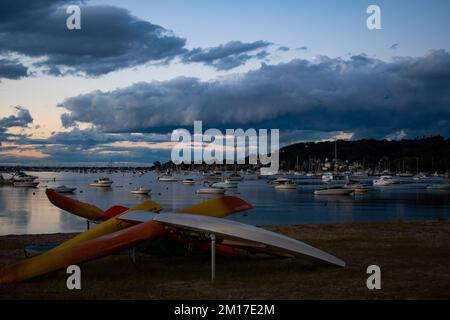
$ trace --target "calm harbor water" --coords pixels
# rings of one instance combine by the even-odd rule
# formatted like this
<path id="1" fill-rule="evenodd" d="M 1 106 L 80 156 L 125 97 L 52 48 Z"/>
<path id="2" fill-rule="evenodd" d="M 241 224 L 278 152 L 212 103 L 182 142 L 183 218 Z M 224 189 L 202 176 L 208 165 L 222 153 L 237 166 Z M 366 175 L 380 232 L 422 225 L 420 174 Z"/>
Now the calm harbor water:
<path id="1" fill-rule="evenodd" d="M 320 180 L 300 180 L 299 190 L 276 190 L 264 180 L 248 180 L 240 182 L 237 191 L 226 193 L 239 196 L 256 207 L 250 211 L 233 215 L 229 219 L 257 225 L 280 224 L 326 223 L 350 221 L 376 221 L 450 218 L 450 191 L 428 190 L 424 187 L 434 181 L 428 181 L 382 188 L 373 188 L 366 194 L 354 196 L 315 196 L 312 191 L 319 186 Z M 40 185 L 36 189 L 18 188 L 10 186 L 0 187 L 0 235 L 69 232 L 83 231 L 87 228 L 85 220 L 74 216 L 55 207 L 46 198 L 45 187 L 53 187 L 64 185 L 78 188 L 74 194 L 70 196 L 82 201 L 91 203 L 103 209 L 118 204 L 126 206 L 132 206 L 150 198 L 162 205 L 165 211 L 173 211 L 201 201 L 211 196 L 197 196 L 194 191 L 202 185 L 201 176 L 191 176 L 179 175 L 180 179 L 191 177 L 199 180 L 194 186 L 177 183 L 167 183 L 157 182 L 157 175 L 152 172 L 139 176 L 131 173 L 97 174 L 85 174 L 66 172 L 26 172 L 39 177 Z M 113 188 L 107 189 L 89 187 L 89 183 L 103 175 L 107 176 L 114 181 Z M 143 185 L 152 189 L 150 196 L 137 196 L 130 193 L 133 188 Z"/>

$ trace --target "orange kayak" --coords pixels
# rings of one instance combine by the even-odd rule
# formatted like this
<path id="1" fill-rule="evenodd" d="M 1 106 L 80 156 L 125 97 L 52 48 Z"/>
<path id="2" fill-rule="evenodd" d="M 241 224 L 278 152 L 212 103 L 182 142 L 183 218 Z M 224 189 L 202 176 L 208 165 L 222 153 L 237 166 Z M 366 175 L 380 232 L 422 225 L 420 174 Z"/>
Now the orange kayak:
<path id="1" fill-rule="evenodd" d="M 167 233 L 166 229 L 160 223 L 153 221 L 149 221 L 137 225 L 96 238 L 92 240 L 82 242 L 56 251 L 52 250 L 35 257 L 21 261 L 11 266 L 0 271 L 0 284 L 16 282 L 26 280 L 44 274 L 61 269 L 70 265 L 83 263 L 98 258 L 132 247 L 144 241 L 157 238 Z"/>

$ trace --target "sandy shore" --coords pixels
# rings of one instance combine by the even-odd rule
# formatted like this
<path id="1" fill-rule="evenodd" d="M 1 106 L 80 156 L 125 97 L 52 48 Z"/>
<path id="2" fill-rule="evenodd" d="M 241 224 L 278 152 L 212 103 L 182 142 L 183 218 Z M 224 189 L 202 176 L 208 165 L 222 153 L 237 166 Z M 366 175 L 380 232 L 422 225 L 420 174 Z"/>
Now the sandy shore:
<path id="1" fill-rule="evenodd" d="M 416 222 L 386 222 L 346 223 L 318 225 L 273 226 L 268 229 L 291 236 L 336 255 L 347 262 L 347 268 L 339 268 L 308 259 L 284 259 L 256 255 L 252 256 L 242 255 L 231 258 L 219 258 L 217 266 L 217 280 L 214 285 L 209 282 L 210 267 L 208 254 L 176 257 L 153 257 L 139 252 L 137 264 L 133 265 L 128 255 L 116 255 L 82 265 L 82 290 L 69 291 L 66 287 L 66 275 L 64 270 L 23 283 L 0 286 L 0 299 L 450 299 L 450 221 L 420 221 Z M 22 259 L 24 245 L 60 242 L 74 235 L 68 234 L 0 236 L 0 266 Z M 379 265 L 382 273 L 382 290 L 369 291 L 366 286 L 366 267 L 374 264 Z"/>

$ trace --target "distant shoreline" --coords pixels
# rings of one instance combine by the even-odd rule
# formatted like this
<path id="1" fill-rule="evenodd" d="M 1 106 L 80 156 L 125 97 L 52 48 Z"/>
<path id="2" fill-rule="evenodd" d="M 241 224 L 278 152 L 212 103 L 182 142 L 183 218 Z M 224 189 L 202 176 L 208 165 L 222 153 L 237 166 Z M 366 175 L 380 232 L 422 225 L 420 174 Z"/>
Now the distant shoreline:
<path id="1" fill-rule="evenodd" d="M 309 259 L 286 259 L 247 255 L 219 259 L 217 267 L 218 280 L 214 286 L 209 283 L 209 255 L 173 257 L 155 257 L 139 253 L 137 266 L 133 265 L 127 255 L 115 255 L 82 265 L 83 275 L 83 289 L 79 291 L 70 291 L 65 288 L 65 272 L 61 271 L 23 283 L 0 286 L 0 299 L 193 299 L 448 299 L 450 288 L 448 273 L 450 269 L 450 222 L 446 220 L 428 221 L 356 222 L 325 224 L 268 226 L 270 230 L 286 234 L 338 256 L 348 263 L 346 268 L 337 268 Z M 59 242 L 71 238 L 74 234 L 50 234 L 46 235 L 12 235 L 0 237 L 0 266 L 23 259 L 23 245 Z M 374 264 L 380 266 L 382 275 L 382 289 L 373 291 L 366 289 L 366 267 Z"/>

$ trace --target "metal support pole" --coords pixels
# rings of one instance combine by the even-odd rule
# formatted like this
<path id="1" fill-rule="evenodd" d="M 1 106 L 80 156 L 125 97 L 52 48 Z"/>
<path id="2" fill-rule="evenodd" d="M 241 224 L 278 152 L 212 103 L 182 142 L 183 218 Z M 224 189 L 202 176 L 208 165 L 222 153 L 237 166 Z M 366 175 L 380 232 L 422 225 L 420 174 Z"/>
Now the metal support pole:
<path id="1" fill-rule="evenodd" d="M 91 221 L 87 220 L 87 230 L 91 229 L 90 228 L 90 222 Z"/>
<path id="2" fill-rule="evenodd" d="M 211 234 L 210 236 L 211 240 L 211 282 L 214 282 L 215 280 L 215 273 L 216 255 L 216 238 L 215 234 Z"/>

